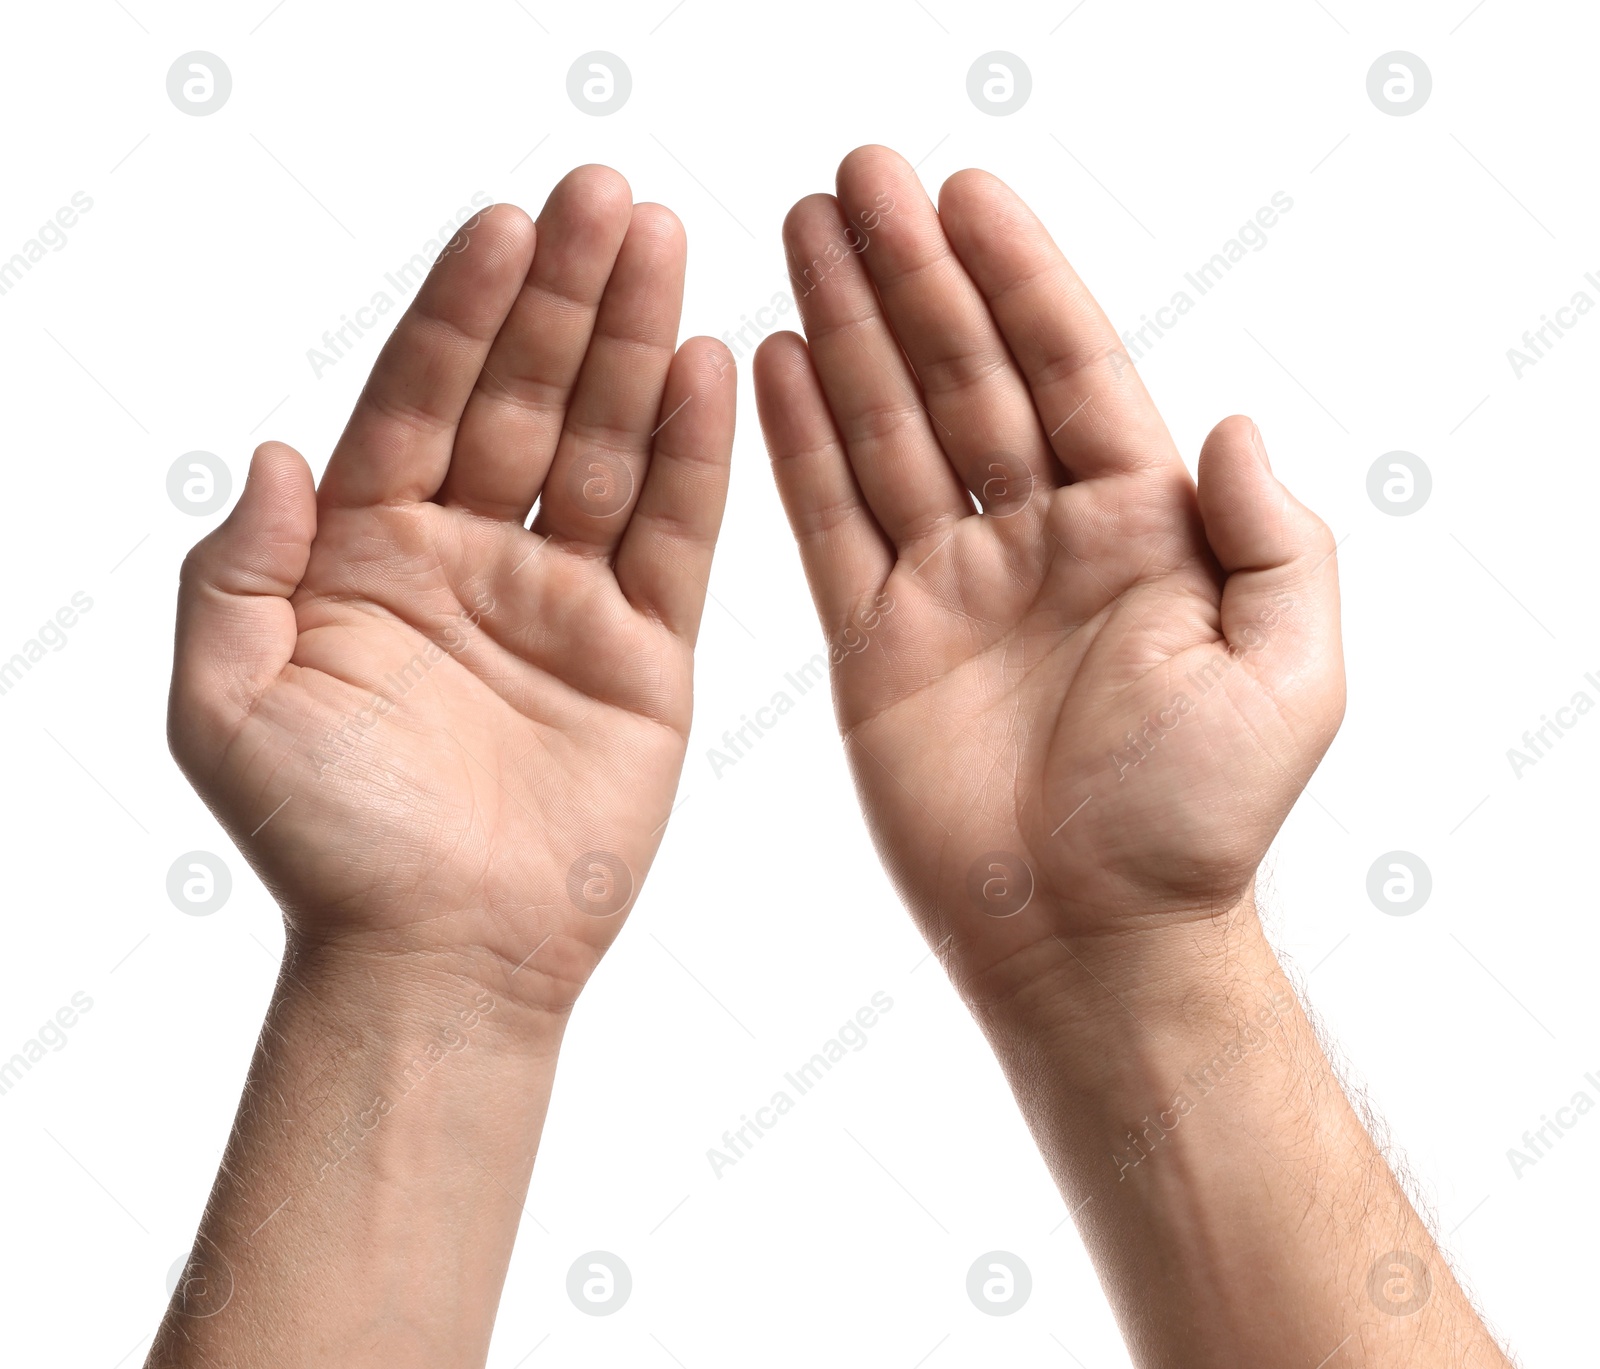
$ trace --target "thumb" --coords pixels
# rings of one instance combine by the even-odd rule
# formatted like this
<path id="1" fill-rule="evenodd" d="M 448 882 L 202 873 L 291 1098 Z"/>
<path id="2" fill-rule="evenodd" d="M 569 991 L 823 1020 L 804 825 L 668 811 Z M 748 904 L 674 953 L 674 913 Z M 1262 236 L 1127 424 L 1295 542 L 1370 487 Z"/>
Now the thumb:
<path id="1" fill-rule="evenodd" d="M 256 449 L 242 493 L 228 518 L 193 548 L 184 561 L 180 577 L 173 676 L 169 700 L 168 733 L 172 752 L 184 769 L 215 755 L 291 658 L 298 635 L 295 613 L 289 601 L 305 572 L 317 522 L 313 476 L 302 455 L 284 443 L 268 442 Z"/>
<path id="2" fill-rule="evenodd" d="M 1254 656 L 1253 673 L 1277 677 L 1280 684 L 1335 686 L 1342 702 L 1343 677 L 1335 539 L 1324 522 L 1292 496 L 1273 474 L 1258 427 L 1247 417 L 1233 416 L 1219 423 L 1204 444 L 1199 460 L 1198 501 L 1209 545 L 1226 576 L 1221 605 L 1221 627 L 1229 646 Z"/>

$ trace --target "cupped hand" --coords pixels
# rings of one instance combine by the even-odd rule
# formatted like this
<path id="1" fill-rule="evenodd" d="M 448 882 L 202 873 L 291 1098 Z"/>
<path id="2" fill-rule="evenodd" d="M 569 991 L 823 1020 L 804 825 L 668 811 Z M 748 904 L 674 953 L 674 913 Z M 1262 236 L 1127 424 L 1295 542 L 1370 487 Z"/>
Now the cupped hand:
<path id="1" fill-rule="evenodd" d="M 536 223 L 510 205 L 487 209 L 448 246 L 384 348 L 317 489 L 301 455 L 276 442 L 258 448 L 236 509 L 184 562 L 168 732 L 178 762 L 283 905 L 292 935 L 389 951 L 462 952 L 496 966 L 535 1002 L 565 1009 L 616 932 L 650 865 L 671 809 L 690 724 L 692 651 L 726 490 L 734 411 L 732 360 L 719 342 L 695 338 L 675 352 L 685 261 L 684 231 L 666 208 L 638 203 L 615 171 L 586 166 L 558 184 Z"/>
<path id="2" fill-rule="evenodd" d="M 776 476 L 830 647 L 837 715 L 868 821 L 886 866 L 928 937 L 976 992 L 1004 992 L 1007 973 L 1043 944 L 1210 918 L 1241 904 L 1267 847 L 1336 732 L 1344 702 L 1333 538 L 1274 478 L 1254 424 L 1227 418 L 1207 439 L 1192 480 L 1114 330 L 1035 216 L 994 176 L 965 170 L 944 184 L 937 211 L 903 159 L 869 146 L 843 161 L 835 195 L 811 195 L 790 211 L 783 238 L 806 334 L 770 337 L 756 357 L 757 402 Z"/>

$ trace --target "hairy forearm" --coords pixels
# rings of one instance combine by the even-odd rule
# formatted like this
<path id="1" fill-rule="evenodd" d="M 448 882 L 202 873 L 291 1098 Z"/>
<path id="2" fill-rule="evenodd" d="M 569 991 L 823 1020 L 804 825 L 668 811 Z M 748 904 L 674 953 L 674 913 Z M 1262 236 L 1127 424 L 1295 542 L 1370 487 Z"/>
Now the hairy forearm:
<path id="1" fill-rule="evenodd" d="M 1505 1362 L 1347 1098 L 1249 906 L 1221 918 L 1087 944 L 1046 943 L 1029 969 L 1026 989 L 978 1011 L 1094 1260 L 1140 1369 L 1173 1366 L 1505 1366 Z"/>
<path id="2" fill-rule="evenodd" d="M 439 958 L 303 950 L 291 944 L 248 1077 L 236 1121 L 189 1263 L 146 1363 L 154 1369 L 188 1369 L 192 1366 L 426 1366 L 430 1369 L 483 1364 L 553 1081 L 560 1026 L 484 985 L 495 980 Z"/>

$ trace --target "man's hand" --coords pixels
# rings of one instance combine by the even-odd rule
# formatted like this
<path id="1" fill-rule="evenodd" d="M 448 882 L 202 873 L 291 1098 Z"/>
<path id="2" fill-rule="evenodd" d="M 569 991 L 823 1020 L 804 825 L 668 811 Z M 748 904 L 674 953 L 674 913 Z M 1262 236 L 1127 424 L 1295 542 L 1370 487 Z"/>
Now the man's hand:
<path id="1" fill-rule="evenodd" d="M 1198 490 L 1108 320 L 1032 213 L 992 175 L 966 170 L 945 183 L 937 213 L 908 165 L 891 151 L 864 147 L 840 166 L 837 194 L 802 199 L 787 218 L 784 243 L 810 346 L 792 333 L 769 338 L 756 359 L 757 398 L 777 477 L 830 644 L 838 718 L 879 852 L 924 930 L 974 997 L 1004 996 L 1062 952 L 1052 943 L 1224 913 L 1243 899 L 1265 850 L 1338 728 L 1344 699 L 1333 538 L 1273 477 L 1254 424 L 1236 417 L 1219 424 L 1200 453 Z"/>
<path id="2" fill-rule="evenodd" d="M 548 1104 L 567 1011 L 631 905 L 667 823 L 691 711 L 691 656 L 726 490 L 735 400 L 729 355 L 719 343 L 697 338 L 674 353 L 686 259 L 682 228 L 665 208 L 636 204 L 616 172 L 587 166 L 557 185 L 536 224 L 512 206 L 488 209 L 450 244 L 382 352 L 318 490 L 302 457 L 280 443 L 262 446 L 232 516 L 194 550 L 184 568 L 169 725 L 173 754 L 284 906 L 289 933 L 280 978 L 195 1248 L 147 1361 L 155 1369 L 252 1363 L 465 1369 L 483 1364 Z"/>
<path id="3" fill-rule="evenodd" d="M 1195 487 L 1108 321 L 1031 213 L 992 176 L 966 171 L 946 182 L 937 214 L 907 164 L 881 148 L 847 157 L 834 196 L 813 196 L 794 207 L 785 234 L 807 338 L 770 338 L 756 358 L 757 395 L 776 474 L 830 642 L 837 711 L 868 818 L 889 870 L 985 1028 L 1141 1366 L 1413 1365 L 1502 1367 L 1506 1364 L 1347 1101 L 1257 922 L 1250 893 L 1256 866 L 1339 725 L 1344 698 L 1332 536 L 1272 476 L 1253 423 L 1229 418 L 1205 442 Z"/>
<path id="4" fill-rule="evenodd" d="M 169 725 L 173 754 L 283 905 L 293 936 L 377 951 L 442 952 L 542 1010 L 565 1011 L 614 935 L 650 865 L 672 805 L 691 714 L 691 658 L 725 494 L 734 414 L 734 374 L 722 344 L 695 338 L 674 355 L 686 259 L 682 226 L 663 206 L 632 203 L 627 182 L 607 168 L 580 167 L 558 185 L 536 224 L 510 205 L 486 210 L 452 241 L 384 349 L 317 490 L 301 455 L 276 442 L 261 447 L 232 516 L 194 549 L 184 567 Z"/>

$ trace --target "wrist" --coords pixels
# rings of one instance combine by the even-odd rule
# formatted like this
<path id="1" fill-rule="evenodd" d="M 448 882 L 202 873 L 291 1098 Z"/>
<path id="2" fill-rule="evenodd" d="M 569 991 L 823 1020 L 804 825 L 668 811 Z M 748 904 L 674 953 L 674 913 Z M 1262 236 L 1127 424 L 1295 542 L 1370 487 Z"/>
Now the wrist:
<path id="1" fill-rule="evenodd" d="M 559 1049 L 570 1011 L 570 998 L 556 1001 L 538 991 L 534 975 L 523 985 L 502 958 L 482 948 L 422 946 L 392 937 L 366 934 L 317 939 L 291 929 L 286 936 L 283 966 L 275 996 L 276 1002 L 294 1004 L 345 1027 L 345 1022 L 368 1024 L 400 1053 L 436 1046 L 447 1052 L 461 1051 L 469 1043 L 483 1053 L 553 1061 Z"/>
<path id="2" fill-rule="evenodd" d="M 973 981 L 967 1001 L 997 1050 L 1047 1051 L 1054 1069 L 1092 1076 L 1145 1072 L 1161 1074 L 1208 1042 L 1235 1036 L 1254 1018 L 1279 1016 L 1294 1005 L 1293 993 L 1262 930 L 1251 897 L 1225 911 L 1082 937 L 1046 935 Z"/>
<path id="3" fill-rule="evenodd" d="M 1224 915 L 1071 942 L 1048 938 L 1055 955 L 1039 950 L 1033 972 L 1005 997 L 974 1009 L 1065 1197 L 1075 1204 L 1098 1191 L 1125 1193 L 1124 1183 L 1137 1173 L 1140 1189 L 1153 1182 L 1163 1203 L 1194 1174 L 1222 1172 L 1235 1162 L 1241 1137 L 1233 1121 L 1249 1116 L 1248 1135 L 1268 1134 L 1287 1090 L 1332 1099 L 1318 1084 L 1327 1067 L 1287 977 L 1264 935 L 1252 903 L 1246 901 Z M 1153 1154 L 1184 1154 L 1182 1164 L 1142 1165 Z M 1203 1115 L 1180 1126 L 1198 1108 Z"/>

